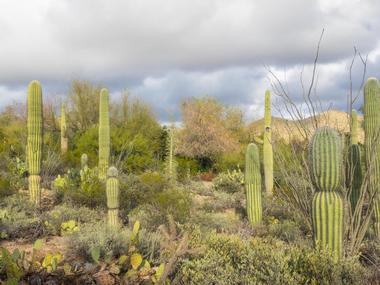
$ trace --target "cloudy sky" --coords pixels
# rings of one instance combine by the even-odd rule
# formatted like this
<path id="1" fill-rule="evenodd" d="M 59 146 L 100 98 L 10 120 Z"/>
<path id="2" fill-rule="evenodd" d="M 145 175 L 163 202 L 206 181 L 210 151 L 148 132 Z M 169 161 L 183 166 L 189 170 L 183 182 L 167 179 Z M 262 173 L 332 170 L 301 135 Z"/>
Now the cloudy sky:
<path id="1" fill-rule="evenodd" d="M 150 103 L 161 120 L 166 121 L 174 112 L 179 120 L 179 103 L 187 97 L 207 94 L 218 98 L 225 103 L 240 107 L 244 110 L 247 119 L 260 117 L 262 113 L 263 95 L 266 88 L 270 88 L 267 65 L 282 78 L 286 77 L 289 89 L 296 101 L 301 91 L 299 80 L 300 70 L 304 68 L 306 84 L 311 70 L 317 44 L 321 31 L 325 29 L 320 52 L 317 91 L 321 100 L 331 103 L 334 108 L 344 109 L 349 85 L 349 67 L 355 46 L 364 56 L 368 54 L 367 75 L 380 77 L 380 0 L 322 0 L 316 1 L 294 0 L 162 0 L 106 0 L 0 0 L 0 109 L 13 101 L 24 101 L 26 86 L 31 79 L 39 79 L 42 83 L 45 97 L 64 96 L 72 79 L 84 79 L 107 86 L 116 100 L 121 91 L 127 89 L 134 95 Z M 358 61 L 353 70 L 355 85 L 360 81 L 362 68 Z"/>

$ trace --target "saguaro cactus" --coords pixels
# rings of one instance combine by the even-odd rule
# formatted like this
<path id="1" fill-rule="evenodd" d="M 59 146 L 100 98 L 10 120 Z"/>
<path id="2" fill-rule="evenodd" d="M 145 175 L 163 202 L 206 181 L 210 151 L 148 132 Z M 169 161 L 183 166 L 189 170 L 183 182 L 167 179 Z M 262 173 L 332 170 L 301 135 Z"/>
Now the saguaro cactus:
<path id="1" fill-rule="evenodd" d="M 27 157 L 29 176 L 28 180 L 29 182 L 29 189 L 30 199 L 36 206 L 40 206 L 41 198 L 41 177 L 40 177 L 42 158 L 43 136 L 43 111 L 42 92 L 40 83 L 37 81 L 33 81 L 28 85 L 27 112 L 27 129 L 28 133 L 27 142 Z"/>
<path id="2" fill-rule="evenodd" d="M 358 144 L 358 125 L 357 114 L 355 110 L 352 110 L 351 121 L 351 143 L 348 149 L 348 155 L 346 171 L 346 185 L 349 192 L 349 196 L 351 207 L 352 214 L 355 212 L 356 206 L 361 194 L 362 178 L 361 158 L 360 147 Z"/>
<path id="3" fill-rule="evenodd" d="M 246 199 L 246 203 L 247 213 L 248 219 L 251 225 L 255 225 L 261 222 L 262 216 L 261 186 L 260 162 L 259 157 L 259 152 L 258 148 L 254 143 L 250 143 L 247 148 L 246 152 L 245 163 L 245 177 Z"/>
<path id="4" fill-rule="evenodd" d="M 264 124 L 265 130 L 264 128 L 263 147 L 263 162 L 264 168 L 265 184 L 265 188 L 268 196 L 271 196 L 273 192 L 273 155 L 272 142 L 271 119 L 271 111 L 270 92 L 267 90 L 265 94 L 265 105 L 264 120 Z"/>
<path id="5" fill-rule="evenodd" d="M 109 114 L 109 93 L 107 89 L 103 88 L 100 93 L 100 99 L 99 122 L 99 179 L 104 180 L 106 179 L 107 170 L 109 165 L 110 147 L 110 137 Z"/>
<path id="6" fill-rule="evenodd" d="M 375 219 L 374 227 L 377 238 L 380 239 L 380 166 L 380 86 L 378 80 L 375 78 L 369 78 L 364 87 L 364 120 L 365 142 L 365 152 L 367 169 L 370 169 L 369 182 L 369 189 L 370 193 L 376 193 L 374 204 L 374 221 Z"/>
<path id="7" fill-rule="evenodd" d="M 67 152 L 68 146 L 67 127 L 66 122 L 65 105 L 63 104 L 61 104 L 61 116 L 60 120 L 61 136 L 61 153 L 64 154 Z"/>
<path id="8" fill-rule="evenodd" d="M 317 191 L 314 196 L 312 206 L 312 215 L 314 238 L 316 245 L 331 251 L 336 261 L 342 256 L 343 232 L 343 212 L 344 210 L 342 197 L 336 191 L 340 185 L 342 174 L 342 143 L 339 134 L 333 129 L 326 127 L 322 127 L 316 131 L 310 142 L 310 170 L 312 179 Z"/>
<path id="9" fill-rule="evenodd" d="M 175 132 L 174 127 L 170 127 L 167 131 L 167 144 L 166 142 L 167 148 L 167 155 L 165 161 L 166 175 L 171 183 L 173 184 L 176 182 L 177 176 L 177 165 L 174 154 L 175 142 Z"/>
<path id="10" fill-rule="evenodd" d="M 116 168 L 114 167 L 110 167 L 107 172 L 107 177 L 108 175 L 106 186 L 107 205 L 108 209 L 108 224 L 112 226 L 118 226 L 119 224 L 119 218 L 118 214 L 119 212 L 119 182 L 117 176 L 118 176 L 118 172 Z"/>

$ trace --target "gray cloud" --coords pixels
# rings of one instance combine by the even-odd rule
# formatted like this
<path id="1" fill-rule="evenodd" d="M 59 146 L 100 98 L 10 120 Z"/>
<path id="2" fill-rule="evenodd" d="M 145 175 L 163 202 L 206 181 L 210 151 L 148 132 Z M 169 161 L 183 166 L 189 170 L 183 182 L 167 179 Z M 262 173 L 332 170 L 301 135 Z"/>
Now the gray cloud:
<path id="1" fill-rule="evenodd" d="M 45 95 L 65 94 L 70 79 L 79 78 L 85 79 L 108 86 L 115 95 L 125 88 L 152 104 L 161 119 L 165 120 L 168 112 L 178 114 L 178 103 L 186 97 L 207 94 L 217 97 L 225 103 L 243 107 L 249 119 L 260 116 L 264 89 L 269 88 L 268 75 L 262 65 L 270 65 L 280 74 L 286 67 L 289 88 L 293 90 L 295 100 L 299 99 L 299 68 L 304 64 L 306 71 L 310 70 L 317 42 L 323 27 L 325 32 L 321 48 L 318 88 L 319 96 L 326 101 L 333 101 L 334 107 L 343 108 L 342 99 L 347 92 L 348 80 L 348 65 L 355 45 L 363 54 L 371 53 L 372 57 L 368 65 L 368 74 L 378 76 L 380 45 L 378 33 L 380 26 L 380 2 L 375 0 L 355 1 L 346 1 L 256 0 L 196 0 L 192 1 L 178 0 L 157 1 L 149 0 L 132 1 L 112 0 L 108 1 L 92 0 L 34 1 L 26 0 L 0 1 L 0 107 L 13 100 L 20 100 L 29 80 L 38 79 L 43 83 Z M 354 68 L 355 81 L 360 77 L 360 66 Z"/>

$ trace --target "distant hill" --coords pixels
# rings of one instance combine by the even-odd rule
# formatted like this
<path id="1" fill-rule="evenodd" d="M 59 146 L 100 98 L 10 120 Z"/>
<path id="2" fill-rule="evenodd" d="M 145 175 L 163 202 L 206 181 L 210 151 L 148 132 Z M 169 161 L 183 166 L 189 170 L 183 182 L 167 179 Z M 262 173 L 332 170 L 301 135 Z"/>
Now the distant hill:
<path id="1" fill-rule="evenodd" d="M 302 134 L 303 130 L 299 127 L 301 126 L 309 132 L 313 134 L 315 127 L 314 118 L 310 117 L 299 121 L 289 120 L 272 116 L 272 139 L 277 140 L 282 139 L 288 142 L 290 139 L 297 140 L 302 140 L 304 136 Z M 348 133 L 350 129 L 348 113 L 336 110 L 329 110 L 329 111 L 321 113 L 315 116 L 315 122 L 317 122 L 318 127 L 325 126 L 329 126 L 336 129 L 341 133 Z M 260 119 L 248 125 L 248 129 L 249 133 L 255 136 L 259 136 L 263 133 L 264 125 L 264 119 Z M 358 115 L 359 129 L 359 142 L 364 143 L 364 131 L 362 127 L 363 116 Z"/>

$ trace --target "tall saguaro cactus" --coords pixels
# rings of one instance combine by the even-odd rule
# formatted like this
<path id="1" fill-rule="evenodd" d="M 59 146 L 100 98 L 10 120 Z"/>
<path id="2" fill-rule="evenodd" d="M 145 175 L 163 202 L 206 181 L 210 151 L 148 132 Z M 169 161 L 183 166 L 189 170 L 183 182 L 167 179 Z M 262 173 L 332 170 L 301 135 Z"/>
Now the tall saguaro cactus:
<path id="1" fill-rule="evenodd" d="M 36 206 L 40 206 L 41 198 L 41 177 L 40 177 L 42 158 L 43 136 L 43 112 L 42 91 L 40 83 L 37 81 L 31 81 L 28 87 L 27 110 L 27 129 L 28 133 L 27 142 L 27 157 L 29 177 L 28 179 L 29 183 L 29 189 L 30 199 Z"/>
<path id="2" fill-rule="evenodd" d="M 310 170 L 312 179 L 317 191 L 314 196 L 312 204 L 312 218 L 315 244 L 331 251 L 335 260 L 337 260 L 342 256 L 343 233 L 343 216 L 344 210 L 342 196 L 336 191 L 340 185 L 342 174 L 342 142 L 338 133 L 333 129 L 326 127 L 322 127 L 316 131 L 310 142 L 309 150 Z"/>
<path id="3" fill-rule="evenodd" d="M 357 114 L 355 110 L 352 110 L 351 115 L 351 143 L 348 149 L 348 155 L 346 173 L 346 185 L 349 190 L 349 196 L 351 207 L 352 214 L 354 214 L 356 207 L 358 201 L 361 195 L 362 177 L 363 179 L 361 164 L 361 156 L 360 147 L 358 144 L 358 125 Z"/>
<path id="4" fill-rule="evenodd" d="M 165 161 L 166 174 L 170 182 L 173 184 L 176 182 L 177 176 L 177 165 L 174 154 L 175 142 L 175 131 L 173 126 L 169 128 L 168 127 L 167 136 L 167 155 Z"/>
<path id="5" fill-rule="evenodd" d="M 265 188 L 268 196 L 271 196 L 273 192 L 273 155 L 272 142 L 271 119 L 271 111 L 270 92 L 267 90 L 265 94 L 265 102 L 264 123 L 265 125 L 263 141 L 263 162 L 264 168 L 265 184 Z"/>
<path id="6" fill-rule="evenodd" d="M 117 176 L 118 176 L 118 172 L 116 168 L 114 167 L 110 167 L 107 172 L 107 177 L 108 175 L 106 186 L 107 205 L 108 209 L 108 224 L 112 226 L 118 226 L 119 224 L 119 218 L 118 213 L 119 215 L 119 182 Z"/>
<path id="7" fill-rule="evenodd" d="M 106 179 L 107 171 L 109 165 L 110 147 L 110 136 L 109 113 L 109 93 L 107 89 L 103 88 L 100 92 L 100 98 L 99 121 L 99 179 L 104 180 Z"/>
<path id="8" fill-rule="evenodd" d="M 63 103 L 61 106 L 61 116 L 60 120 L 61 136 L 61 153 L 64 154 L 67 152 L 68 146 L 67 128 L 66 119 L 65 106 Z"/>
<path id="9" fill-rule="evenodd" d="M 245 177 L 246 199 L 246 203 L 247 213 L 248 219 L 251 225 L 255 225 L 261 222 L 262 216 L 261 186 L 261 180 L 260 165 L 259 152 L 258 148 L 254 143 L 250 143 L 247 148 L 246 152 L 245 163 Z"/>
<path id="10" fill-rule="evenodd" d="M 370 193 L 376 193 L 374 200 L 374 218 L 375 222 L 374 227 L 377 238 L 380 239 L 380 86 L 378 80 L 375 78 L 369 78 L 364 87 L 364 120 L 366 163 L 368 169 L 370 169 L 369 188 Z"/>

